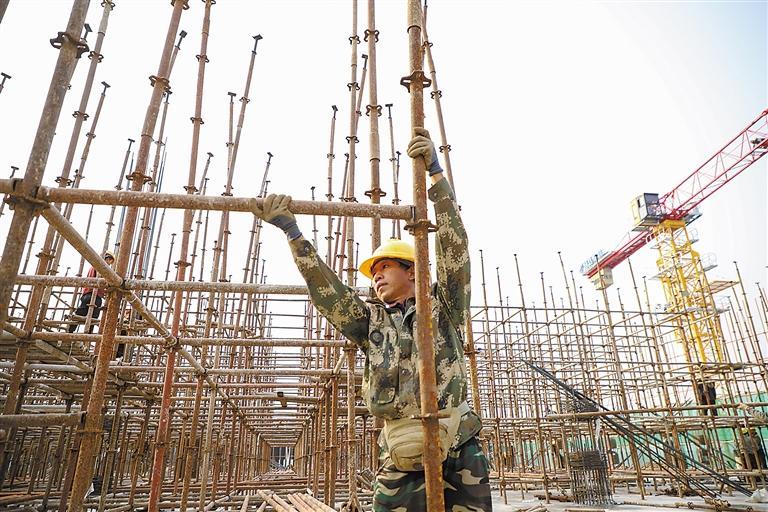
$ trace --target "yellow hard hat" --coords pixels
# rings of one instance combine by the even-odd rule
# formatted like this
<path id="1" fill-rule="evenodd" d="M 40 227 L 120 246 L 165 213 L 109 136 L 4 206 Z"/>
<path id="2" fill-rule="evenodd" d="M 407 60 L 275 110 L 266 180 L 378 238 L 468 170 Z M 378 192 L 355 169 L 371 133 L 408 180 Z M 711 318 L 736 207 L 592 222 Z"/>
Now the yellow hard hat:
<path id="1" fill-rule="evenodd" d="M 414 264 L 415 260 L 415 252 L 414 248 L 410 243 L 397 239 L 392 238 L 385 242 L 374 251 L 373 255 L 362 262 L 359 267 L 360 272 L 367 277 L 372 279 L 373 275 L 371 269 L 374 264 L 379 260 L 384 259 L 394 259 L 408 261 Z"/>
<path id="2" fill-rule="evenodd" d="M 114 255 L 111 251 L 105 251 L 103 258 L 111 257 L 114 261 L 116 259 Z"/>

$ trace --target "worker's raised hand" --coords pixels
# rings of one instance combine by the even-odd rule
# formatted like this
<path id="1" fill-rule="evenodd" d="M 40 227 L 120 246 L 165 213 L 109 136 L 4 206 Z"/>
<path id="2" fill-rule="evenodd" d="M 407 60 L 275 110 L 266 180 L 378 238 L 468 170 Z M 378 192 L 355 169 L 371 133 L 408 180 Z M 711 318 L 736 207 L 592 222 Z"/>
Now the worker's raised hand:
<path id="1" fill-rule="evenodd" d="M 298 227 L 295 216 L 290 209 L 290 205 L 292 200 L 291 196 L 279 194 L 270 194 L 264 201 L 261 208 L 254 203 L 252 207 L 253 213 L 265 221 L 279 228 L 284 231 L 291 241 L 301 236 L 301 232 Z"/>
<path id="2" fill-rule="evenodd" d="M 407 150 L 407 154 L 412 158 L 423 157 L 426 164 L 426 169 L 431 177 L 444 171 L 440 165 L 434 145 L 430 138 L 428 130 L 418 127 L 414 129 L 414 135 L 409 144 Z"/>

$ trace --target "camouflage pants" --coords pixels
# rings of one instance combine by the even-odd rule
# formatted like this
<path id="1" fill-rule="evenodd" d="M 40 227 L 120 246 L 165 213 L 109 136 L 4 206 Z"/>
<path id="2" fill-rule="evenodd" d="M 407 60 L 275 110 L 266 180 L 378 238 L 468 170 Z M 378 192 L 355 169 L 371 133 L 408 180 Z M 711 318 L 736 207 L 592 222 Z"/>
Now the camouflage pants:
<path id="1" fill-rule="evenodd" d="M 458 449 L 450 451 L 443 467 L 445 510 L 451 512 L 488 512 L 492 510 L 489 480 L 489 463 L 475 436 Z M 386 458 L 377 473 L 374 485 L 374 495 L 373 512 L 391 511 L 396 512 L 407 512 L 426 511 L 425 477 L 423 471 L 409 472 L 401 472 L 395 468 L 390 459 Z"/>

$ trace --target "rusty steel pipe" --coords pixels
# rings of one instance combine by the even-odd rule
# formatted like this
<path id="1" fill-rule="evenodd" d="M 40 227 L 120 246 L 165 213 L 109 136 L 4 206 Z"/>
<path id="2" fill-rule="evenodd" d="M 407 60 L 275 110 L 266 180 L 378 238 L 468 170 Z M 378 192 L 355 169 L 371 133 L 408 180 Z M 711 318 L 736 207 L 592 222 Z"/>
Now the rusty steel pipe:
<path id="1" fill-rule="evenodd" d="M 440 152 L 443 153 L 446 169 L 447 177 L 451 186 L 454 190 L 454 197 L 456 197 L 450 157 L 451 145 L 447 143 L 447 139 L 441 103 L 442 93 L 438 86 L 434 61 L 432 54 L 432 49 L 433 43 L 428 39 L 427 24 L 427 13 L 428 9 L 426 0 L 424 4 L 422 28 L 423 34 L 423 45 L 430 73 L 430 77 L 432 90 L 430 95 L 434 101 L 436 113 L 441 139 Z"/>
<path id="2" fill-rule="evenodd" d="M 32 199 L 43 178 L 53 138 L 67 90 L 78 59 L 87 46 L 80 39 L 80 33 L 83 27 L 89 0 L 75 0 L 66 28 L 52 44 L 60 46 L 59 54 L 28 161 L 23 183 L 18 190 L 21 197 L 17 201 L 0 263 L 0 324 L 8 319 L 8 307 L 14 282 L 21 260 L 24 246 L 38 203 Z M 9 402 L 15 402 L 15 397 L 9 393 Z"/>
<path id="3" fill-rule="evenodd" d="M 117 446 L 117 434 L 119 426 L 122 407 L 123 407 L 123 396 L 126 388 L 121 385 L 118 389 L 118 395 L 116 401 L 114 416 L 110 433 L 110 439 L 107 454 L 107 460 L 103 475 L 102 482 L 103 482 L 99 500 L 98 512 L 104 512 L 106 504 L 106 498 L 107 490 L 109 486 L 110 478 L 112 476 L 115 462 L 115 454 Z"/>
<path id="4" fill-rule="evenodd" d="M 423 455 L 426 490 L 426 501 L 428 510 L 441 510 L 445 509 L 441 459 L 439 451 L 439 427 L 434 345 L 431 312 L 428 229 L 430 225 L 428 218 L 426 199 L 426 163 L 423 158 L 412 159 L 413 181 L 413 193 L 415 208 L 415 217 L 413 230 L 415 246 L 416 300 L 416 340 L 419 355 L 420 409 L 424 434 L 424 446 Z M 408 79 L 410 96 L 411 118 L 411 128 L 423 127 L 424 118 L 423 101 L 424 74 L 422 68 L 423 56 L 421 50 L 421 10 L 419 0 L 408 0 L 408 27 L 410 76 Z"/>
<path id="5" fill-rule="evenodd" d="M 254 38 L 254 45 L 250 55 L 249 64 L 238 119 L 234 142 L 232 138 L 233 103 L 234 94 L 230 94 L 230 130 L 228 147 L 229 151 L 228 158 L 227 179 L 225 187 L 224 197 L 231 197 L 232 184 L 247 105 L 250 101 L 248 97 L 250 91 L 258 43 L 263 37 L 257 34 Z M 209 403 L 208 417 L 202 463 L 201 487 L 199 507 L 202 511 L 205 501 L 213 428 L 212 423 L 215 400 L 211 399 Z M 213 260 L 212 279 L 224 280 L 219 275 L 222 270 L 220 267 L 222 256 L 225 264 L 221 267 L 226 267 L 226 254 L 223 253 L 225 245 L 225 236 L 228 231 L 229 211 L 224 211 L 221 215 L 216 247 Z M 211 324 L 214 310 L 210 306 L 206 314 L 205 329 L 205 335 L 210 335 Z M 218 344 L 215 348 L 215 365 L 218 365 L 221 348 Z M 209 294 L 209 304 L 213 304 L 216 297 L 215 291 Z M 207 352 L 207 347 L 202 350 L 202 357 L 204 365 Z M 219 298 L 219 306 L 223 308 L 223 299 Z M 215 499 L 215 489 L 212 488 L 212 499 Z"/>
<path id="6" fill-rule="evenodd" d="M 103 88 L 90 129 L 86 136 L 87 140 L 81 154 L 79 168 L 75 175 L 75 179 L 71 182 L 72 188 L 78 188 L 82 178 L 92 142 L 95 137 L 95 132 L 101 113 L 107 90 L 110 86 L 107 82 L 102 82 Z M 54 236 L 54 228 L 49 226 L 43 250 L 44 254 L 50 252 L 49 240 L 54 239 L 52 252 L 53 258 L 49 263 L 49 272 L 54 275 L 58 270 L 63 251 L 64 242 L 61 236 Z M 44 290 L 37 321 L 43 321 L 46 315 L 49 301 L 53 290 L 49 287 Z M 65 206 L 63 216 L 67 219 L 71 218 L 74 204 L 70 203 Z M 64 188 L 71 180 L 64 178 L 64 172 L 60 178 L 60 188 Z M 53 205 L 60 210 L 61 204 Z M 67 177 L 70 170 L 65 168 Z M 100 31 L 100 39 L 104 38 Z M 105 13 L 108 8 L 105 3 Z M 91 214 L 94 209 L 91 204 Z M 79 272 L 82 273 L 82 267 Z"/>
<path id="7" fill-rule="evenodd" d="M 111 237 L 112 230 L 114 226 L 114 218 L 117 206 L 118 205 L 111 205 L 109 217 L 106 223 L 107 227 L 102 248 L 102 254 L 108 250 Z M 135 140 L 128 138 L 128 147 L 127 147 L 118 179 L 118 182 L 115 188 L 116 191 L 122 190 L 123 177 L 125 176 L 128 163 L 131 152 L 131 147 Z"/>
<path id="8" fill-rule="evenodd" d="M 8 319 L 8 309 L 15 278 L 18 272 L 25 244 L 32 220 L 41 204 L 33 199 L 34 191 L 40 186 L 46 167 L 50 149 L 66 93 L 78 59 L 88 46 L 79 39 L 88 6 L 88 0 L 76 0 L 73 4 L 65 31 L 50 43 L 55 47 L 58 43 L 60 49 L 24 176 L 24 183 L 17 189 L 20 196 L 15 202 L 13 215 L 0 262 L 0 326 Z M 19 343 L 16 353 L 16 362 L 20 368 L 15 368 L 7 393 L 3 414 L 15 413 L 21 390 L 22 373 L 20 369 L 26 361 L 29 348 L 28 343 Z M 31 333 L 34 320 L 42 298 L 42 289 L 36 289 L 30 298 L 24 330 Z M 13 429 L 4 441 L 0 442 L 0 482 L 3 481 L 7 460 L 5 447 L 8 440 L 14 437 Z M 37 269 L 46 270 L 50 255 L 43 250 Z"/>
<path id="9" fill-rule="evenodd" d="M 351 47 L 350 80 L 348 86 L 350 93 L 350 135 L 347 139 L 349 146 L 349 162 L 346 186 L 346 200 L 356 202 L 355 191 L 356 149 L 358 126 L 362 96 L 362 91 L 358 92 L 365 82 L 367 59 L 363 54 L 364 62 L 361 85 L 357 84 L 357 53 L 359 41 L 358 30 L 358 0 L 352 0 L 352 33 L 349 39 Z M 349 216 L 345 218 L 347 268 L 347 286 L 353 286 L 355 278 L 354 251 L 354 217 Z M 338 463 L 337 457 L 338 451 L 337 443 L 333 441 L 330 454 L 331 460 L 328 468 L 329 491 L 325 501 L 332 507 L 336 506 L 335 488 Z M 347 396 L 354 396 L 354 384 L 355 348 L 346 347 L 345 352 L 347 364 Z M 354 399 L 349 399 L 347 405 L 347 430 L 351 435 L 348 446 L 351 451 L 355 447 L 354 428 Z M 349 500 L 344 507 L 352 512 L 359 510 L 356 497 L 356 482 L 354 478 L 349 478 L 348 483 Z M 332 414 L 331 431 L 335 433 L 337 415 L 335 411 L 337 405 L 339 385 L 338 379 L 332 379 Z M 348 457 L 348 470 L 352 473 L 356 472 L 354 457 Z M 344 360 L 336 349 L 334 353 L 338 355 L 338 369 Z M 376 219 L 372 219 L 373 226 L 377 224 Z"/>
<path id="10" fill-rule="evenodd" d="M 193 459 L 197 457 L 198 448 L 197 447 L 197 433 L 202 399 L 203 381 L 202 375 L 197 375 L 197 383 L 195 387 L 195 394 L 192 419 L 189 437 L 189 447 L 185 453 L 184 470 L 184 480 L 182 490 L 181 503 L 180 510 L 185 510 L 189 497 Z"/>
<path id="11" fill-rule="evenodd" d="M 385 104 L 388 114 L 389 139 L 390 145 L 390 158 L 389 160 L 392 166 L 393 192 L 392 204 L 396 206 L 400 204 L 399 193 L 399 151 L 395 152 L 394 139 L 394 133 L 392 113 L 392 103 Z M 401 228 L 399 220 L 392 220 L 392 238 L 401 239 Z"/>
<path id="12" fill-rule="evenodd" d="M 332 116 L 330 130 L 329 151 L 327 154 L 328 163 L 327 176 L 327 187 L 326 198 L 328 202 L 332 202 L 333 198 L 333 164 L 335 157 L 334 147 L 335 135 L 335 128 L 338 109 L 336 105 L 332 105 Z M 327 243 L 326 252 L 326 263 L 329 267 L 333 267 L 332 256 L 333 228 L 333 217 L 329 215 L 327 219 L 327 232 L 326 239 Z"/>
<path id="13" fill-rule="evenodd" d="M 85 189 L 60 189 L 41 186 L 32 195 L 34 201 L 137 207 L 148 206 L 159 208 L 252 212 L 254 206 L 262 207 L 263 199 L 220 196 L 211 196 L 159 193 L 132 191 L 116 191 Z M 385 219 L 412 220 L 412 210 L 411 206 L 379 205 L 356 203 L 345 203 L 321 201 L 308 201 L 292 200 L 291 209 L 295 214 L 305 215 L 365 217 L 377 217 Z M 23 179 L 0 179 L 0 192 L 15 197 L 23 196 Z"/>
<path id="14" fill-rule="evenodd" d="M 159 506 L 160 492 L 164 470 L 165 447 L 168 441 L 170 397 L 172 390 L 176 350 L 172 349 L 168 351 L 162 392 L 160 421 L 157 431 L 148 507 L 151 512 L 156 512 Z M 205 69 L 208 62 L 207 49 L 212 1 L 206 0 L 201 32 L 201 42 L 200 53 L 197 57 L 198 61 L 198 72 L 194 115 L 192 119 L 193 127 L 190 161 L 186 191 L 187 195 L 192 195 L 196 192 L 195 185 L 197 160 L 199 153 L 199 145 L 200 129 L 203 122 L 202 109 Z M 179 259 L 177 265 L 177 280 L 183 283 L 186 279 L 187 269 L 190 265 L 187 261 L 189 243 L 194 211 L 186 208 L 182 223 L 182 238 L 179 249 Z M 179 335 L 182 311 L 183 291 L 179 290 L 174 294 L 173 307 L 173 316 L 170 335 L 174 339 Z M 182 356 L 200 371 L 201 367 L 187 351 L 181 349 Z M 175 56 L 181 43 L 181 37 L 173 55 Z M 186 495 L 183 499 L 186 506 Z M 188 484 L 184 487 L 188 491 Z M 192 424 L 196 426 L 196 420 Z"/>
<path id="15" fill-rule="evenodd" d="M 380 204 L 380 198 L 386 195 L 380 188 L 380 161 L 379 118 L 382 114 L 382 107 L 378 103 L 377 74 L 376 44 L 379 32 L 376 28 L 375 17 L 375 0 L 368 0 L 368 26 L 364 38 L 368 44 L 369 103 L 366 107 L 366 112 L 370 120 L 370 131 L 369 135 L 370 155 L 371 188 L 365 194 L 370 197 L 372 204 Z M 371 241 L 373 250 L 381 244 L 381 219 L 375 217 L 372 221 Z"/>
<path id="16" fill-rule="evenodd" d="M 0 415 L 0 428 L 37 427 L 64 426 L 67 425 L 78 425 L 81 421 L 83 414 L 81 411 L 74 413 L 23 414 Z"/>
<path id="17" fill-rule="evenodd" d="M 84 500 L 93 470 L 93 457 L 100 431 L 101 411 L 103 405 L 108 371 L 114 345 L 121 299 L 121 295 L 116 291 L 110 291 L 107 301 L 107 311 L 100 330 L 103 335 L 99 345 L 97 363 L 87 409 L 86 423 L 80 446 L 69 508 L 70 512 L 78 512 L 82 509 Z M 139 191 L 144 183 L 152 135 L 156 122 L 163 93 L 169 88 L 169 72 L 171 52 L 183 9 L 188 6 L 186 0 L 174 0 L 172 13 L 157 73 L 151 80 L 152 88 L 152 95 L 147 108 L 142 130 L 135 171 L 131 174 L 133 191 Z M 137 207 L 131 207 L 126 212 L 116 264 L 119 276 L 125 276 L 129 262 L 129 258 L 138 212 Z"/>
<path id="18" fill-rule="evenodd" d="M 15 326 L 9 323 L 6 323 L 1 327 L 5 330 L 20 339 L 26 339 L 28 335 L 26 331 Z"/>
<path id="19" fill-rule="evenodd" d="M 61 173 L 58 179 L 59 187 L 64 188 L 68 187 L 72 182 L 69 178 L 75 153 L 83 123 L 89 117 L 86 111 L 88 104 L 98 65 L 102 60 L 104 55 L 100 54 L 108 24 L 110 14 L 114 6 L 114 2 L 108 1 L 103 3 L 102 15 L 94 48 L 89 54 L 90 63 L 85 83 L 83 89 L 78 108 L 73 114 L 75 120 Z"/>
<path id="20" fill-rule="evenodd" d="M 231 339 L 195 337 L 179 337 L 178 341 L 182 346 L 201 347 L 207 345 L 214 345 L 252 347 L 344 347 L 344 342 L 340 340 L 308 339 L 284 338 L 286 339 L 238 338 Z M 40 331 L 29 334 L 29 340 L 39 340 L 51 342 L 69 342 L 74 341 L 95 342 L 100 338 L 100 334 L 70 333 Z M 116 343 L 155 345 L 163 345 L 167 343 L 166 338 L 155 336 L 123 336 L 119 335 L 115 337 Z M 24 334 L 24 331 L 17 330 L 13 335 Z M 17 337 L 26 338 L 26 335 Z"/>

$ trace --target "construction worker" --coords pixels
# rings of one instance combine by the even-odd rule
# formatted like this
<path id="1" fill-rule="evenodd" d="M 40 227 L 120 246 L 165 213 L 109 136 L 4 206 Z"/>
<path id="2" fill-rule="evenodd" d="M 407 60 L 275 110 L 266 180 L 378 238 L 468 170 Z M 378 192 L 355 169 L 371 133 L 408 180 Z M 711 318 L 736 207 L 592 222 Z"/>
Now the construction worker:
<path id="1" fill-rule="evenodd" d="M 743 450 L 741 457 L 744 468 L 750 471 L 760 471 L 761 481 L 765 482 L 762 472 L 768 469 L 766 465 L 766 455 L 761 436 L 755 428 L 741 428 L 741 434 Z M 754 487 L 755 479 L 750 475 L 749 480 Z"/>
<path id="2" fill-rule="evenodd" d="M 373 511 L 427 511 L 422 455 L 423 436 L 420 415 L 418 355 L 414 332 L 415 320 L 415 255 L 413 246 L 401 240 L 392 239 L 382 244 L 359 267 L 360 272 L 371 279 L 377 298 L 364 300 L 342 282 L 318 255 L 312 244 L 304 238 L 290 209 L 291 196 L 269 195 L 261 208 L 254 206 L 254 214 L 285 231 L 296 265 L 307 283 L 312 302 L 336 329 L 361 349 L 366 356 L 362 392 L 370 413 L 386 422 L 379 440 L 381 465 L 375 477 Z M 468 406 L 466 369 L 460 330 L 467 318 L 470 296 L 470 263 L 466 234 L 449 183 L 445 179 L 427 130 L 417 128 L 407 150 L 411 158 L 424 158 L 432 183 L 428 196 L 434 204 L 437 222 L 436 251 L 437 282 L 432 286 L 432 322 L 435 346 L 438 405 L 441 411 L 440 436 L 446 510 L 488 511 L 492 509 L 489 482 L 489 464 L 477 438 L 482 426 L 480 419 Z"/>
<path id="3" fill-rule="evenodd" d="M 96 289 L 94 298 L 94 289 L 89 287 L 84 287 L 79 302 L 79 306 L 75 311 L 75 315 L 86 317 L 90 308 L 91 310 L 91 317 L 96 320 L 99 317 L 105 291 L 104 289 Z M 108 265 L 112 266 L 115 260 L 114 254 L 110 251 L 106 251 L 103 256 L 104 260 Z M 94 267 L 91 267 L 88 272 L 87 277 L 92 278 L 99 277 Z M 71 333 L 77 331 L 78 323 L 70 323 L 68 331 Z M 89 334 L 93 332 L 94 326 L 92 323 L 87 330 Z"/>

